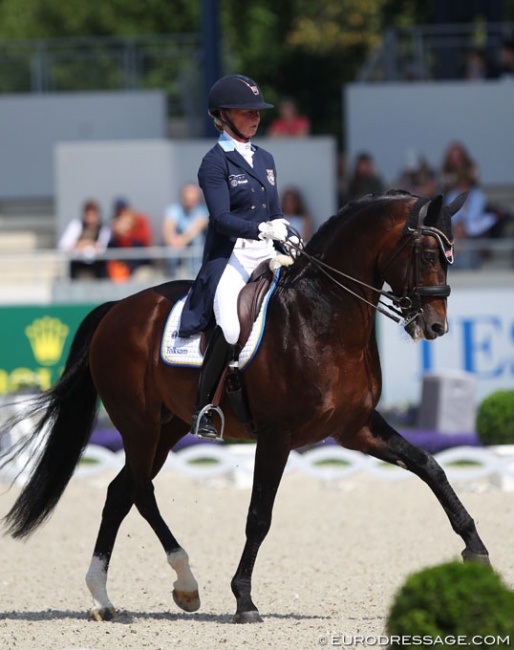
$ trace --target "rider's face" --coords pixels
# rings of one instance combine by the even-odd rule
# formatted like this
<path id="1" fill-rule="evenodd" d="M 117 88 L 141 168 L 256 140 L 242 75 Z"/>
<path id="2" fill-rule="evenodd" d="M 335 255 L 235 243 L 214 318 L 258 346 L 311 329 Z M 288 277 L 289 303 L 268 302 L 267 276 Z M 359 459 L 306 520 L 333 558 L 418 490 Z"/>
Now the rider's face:
<path id="1" fill-rule="evenodd" d="M 258 110 L 236 109 L 227 109 L 226 114 L 239 132 L 244 135 L 246 139 L 251 139 L 257 131 L 260 121 L 260 113 Z M 239 141 L 245 141 L 237 135 L 227 126 L 227 129 L 232 137 Z"/>

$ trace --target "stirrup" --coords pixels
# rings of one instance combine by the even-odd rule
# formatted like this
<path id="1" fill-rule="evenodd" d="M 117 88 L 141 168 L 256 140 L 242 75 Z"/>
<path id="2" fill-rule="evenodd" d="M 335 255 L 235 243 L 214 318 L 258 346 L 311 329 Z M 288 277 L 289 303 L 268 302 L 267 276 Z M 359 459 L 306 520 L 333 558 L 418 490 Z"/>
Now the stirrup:
<path id="1" fill-rule="evenodd" d="M 207 404 L 196 414 L 193 427 L 191 432 L 196 438 L 217 441 L 224 441 L 223 436 L 225 425 L 225 417 L 221 408 L 212 404 Z M 218 413 L 221 421 L 220 433 L 215 435 L 205 435 L 199 432 L 199 428 L 202 417 L 211 411 L 214 411 Z"/>

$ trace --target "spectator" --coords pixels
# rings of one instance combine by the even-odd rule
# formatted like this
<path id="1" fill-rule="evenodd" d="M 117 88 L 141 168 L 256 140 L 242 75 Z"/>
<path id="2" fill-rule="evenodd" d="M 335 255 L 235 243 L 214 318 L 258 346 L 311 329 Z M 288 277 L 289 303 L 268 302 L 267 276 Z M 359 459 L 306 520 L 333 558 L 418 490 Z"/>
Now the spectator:
<path id="1" fill-rule="evenodd" d="M 468 52 L 464 72 L 464 79 L 471 81 L 478 81 L 495 78 L 494 71 L 484 50 L 480 48 L 473 48 Z"/>
<path id="2" fill-rule="evenodd" d="M 514 40 L 503 41 L 500 56 L 499 78 L 503 79 L 509 79 L 514 80 Z"/>
<path id="3" fill-rule="evenodd" d="M 150 224 L 146 215 L 133 210 L 126 199 L 118 198 L 114 202 L 111 226 L 112 233 L 108 248 L 135 248 L 148 247 L 152 245 L 152 236 Z M 151 264 L 150 260 L 137 258 L 125 260 L 110 260 L 107 265 L 109 277 L 115 281 L 126 281 L 139 267 L 147 267 Z"/>
<path id="4" fill-rule="evenodd" d="M 455 188 L 458 183 L 462 181 L 462 178 L 467 178 L 471 182 L 478 183 L 478 168 L 465 146 L 459 142 L 453 142 L 448 147 L 445 153 L 441 169 L 441 180 L 443 193 L 446 193 Z"/>
<path id="5" fill-rule="evenodd" d="M 413 150 L 408 150 L 405 156 L 404 165 L 397 182 L 396 186 L 412 193 L 416 195 L 431 198 L 435 195 L 437 188 L 437 176 L 434 170 L 430 166 L 425 158 Z"/>
<path id="6" fill-rule="evenodd" d="M 311 127 L 309 118 L 300 114 L 296 102 L 291 99 L 284 99 L 279 106 L 279 117 L 272 122 L 268 130 L 267 135 L 271 137 L 303 137 L 309 135 Z"/>
<path id="7" fill-rule="evenodd" d="M 309 239 L 312 233 L 312 219 L 310 214 L 306 207 L 304 198 L 300 190 L 293 186 L 289 186 L 283 191 L 281 199 L 281 206 L 284 218 L 288 221 L 290 225 L 300 233 L 301 238 L 305 241 Z"/>
<path id="8" fill-rule="evenodd" d="M 75 279 L 85 275 L 99 279 L 106 277 L 106 269 L 105 260 L 97 260 L 97 254 L 105 252 L 111 236 L 110 228 L 106 225 L 102 224 L 99 205 L 94 200 L 88 200 L 83 205 L 81 218 L 72 219 L 64 231 L 58 243 L 58 249 L 70 253 L 70 278 Z"/>
<path id="9" fill-rule="evenodd" d="M 385 187 L 383 182 L 376 170 L 374 161 L 371 155 L 365 151 L 356 156 L 353 173 L 349 183 L 349 196 L 350 200 L 356 200 L 368 194 L 380 193 L 384 191 Z"/>
<path id="10" fill-rule="evenodd" d="M 462 208 L 452 219 L 453 231 L 455 239 L 455 262 L 452 268 L 459 269 L 479 269 L 482 254 L 478 249 L 461 245 L 463 240 L 488 236 L 489 231 L 496 225 L 498 217 L 494 212 L 489 210 L 487 204 L 487 198 L 484 192 L 478 187 L 476 179 L 470 168 L 463 168 L 459 173 L 454 187 L 445 195 L 445 203 L 450 204 L 461 192 L 468 192 L 468 196 Z"/>
<path id="11" fill-rule="evenodd" d="M 197 246 L 203 248 L 205 236 L 205 230 L 208 224 L 208 212 L 201 200 L 201 191 L 199 186 L 193 183 L 189 183 L 183 186 L 180 195 L 180 201 L 169 206 L 165 212 L 162 231 L 164 244 L 172 250 L 177 252 L 192 246 Z M 181 263 L 180 257 L 172 256 L 167 260 L 169 274 L 174 275 Z M 202 252 L 198 259 L 189 258 L 189 271 L 193 276 L 198 272 L 201 261 Z"/>

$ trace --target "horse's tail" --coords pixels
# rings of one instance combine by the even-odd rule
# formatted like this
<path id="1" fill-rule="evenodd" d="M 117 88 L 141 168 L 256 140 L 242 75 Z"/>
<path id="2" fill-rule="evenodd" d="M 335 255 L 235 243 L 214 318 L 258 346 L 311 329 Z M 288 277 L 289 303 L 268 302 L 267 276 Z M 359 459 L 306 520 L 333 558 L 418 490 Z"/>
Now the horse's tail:
<path id="1" fill-rule="evenodd" d="M 35 447 L 40 454 L 27 482 L 4 520 L 8 532 L 15 538 L 26 537 L 48 518 L 62 495 L 87 444 L 96 419 L 98 396 L 92 378 L 89 365 L 89 348 L 94 333 L 101 320 L 115 303 L 111 302 L 100 305 L 89 313 L 81 323 L 73 339 L 62 375 L 53 387 L 37 396 L 30 403 L 28 409 L 12 417 L 1 430 L 6 433 L 25 419 L 43 415 L 31 433 L 22 438 L 0 455 L 0 469 L 24 452 L 31 456 Z"/>

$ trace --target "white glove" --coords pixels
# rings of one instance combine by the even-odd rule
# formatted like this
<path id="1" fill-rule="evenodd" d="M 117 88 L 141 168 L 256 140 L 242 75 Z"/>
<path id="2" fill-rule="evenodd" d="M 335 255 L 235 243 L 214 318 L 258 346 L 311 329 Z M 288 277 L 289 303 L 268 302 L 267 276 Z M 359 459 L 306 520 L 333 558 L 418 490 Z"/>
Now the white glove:
<path id="1" fill-rule="evenodd" d="M 289 223 L 286 219 L 282 218 L 277 219 L 259 224 L 258 228 L 260 232 L 259 237 L 260 240 L 269 239 L 281 242 L 285 242 L 288 236 L 288 232 L 287 227 Z"/>

